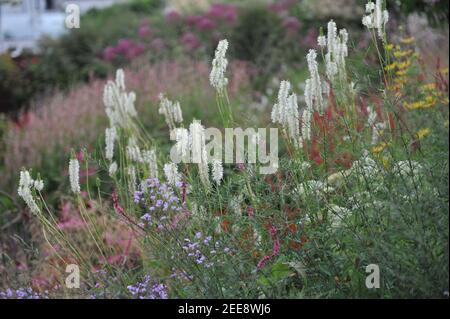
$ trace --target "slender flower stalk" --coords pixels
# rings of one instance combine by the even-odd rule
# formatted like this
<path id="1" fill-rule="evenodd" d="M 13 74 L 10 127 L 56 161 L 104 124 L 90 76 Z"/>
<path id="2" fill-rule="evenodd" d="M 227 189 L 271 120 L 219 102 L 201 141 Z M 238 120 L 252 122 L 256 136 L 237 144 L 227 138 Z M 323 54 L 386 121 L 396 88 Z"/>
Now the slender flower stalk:
<path id="1" fill-rule="evenodd" d="M 32 179 L 30 173 L 26 170 L 22 170 L 20 173 L 20 177 L 18 191 L 18 195 L 23 199 L 30 210 L 33 214 L 37 214 L 41 211 L 35 200 L 32 193 L 32 187 L 41 192 L 44 186 L 42 180 L 36 181 Z"/>
<path id="2" fill-rule="evenodd" d="M 113 158 L 114 152 L 114 143 L 117 135 L 115 127 L 110 127 L 112 128 L 107 128 L 105 131 L 105 156 L 110 162 Z"/>
<path id="3" fill-rule="evenodd" d="M 69 175 L 71 188 L 72 192 L 76 194 L 80 193 L 79 176 L 79 167 L 80 169 L 79 163 L 77 159 L 70 159 L 69 164 Z"/>
<path id="4" fill-rule="evenodd" d="M 169 127 L 171 131 L 175 129 L 177 124 L 181 124 L 183 121 L 182 113 L 181 109 L 180 104 L 178 101 L 174 102 L 170 101 L 165 95 L 161 93 L 159 96 L 160 101 L 159 114 L 160 114 L 164 115 L 166 122 Z"/>
<path id="5" fill-rule="evenodd" d="M 212 62 L 212 69 L 210 75 L 210 82 L 212 86 L 216 89 L 220 95 L 228 84 L 228 80 L 225 76 L 226 69 L 228 64 L 228 60 L 226 58 L 226 52 L 229 46 L 228 41 L 225 39 L 220 41 L 217 47 L 215 52 L 215 56 Z"/>
<path id="6" fill-rule="evenodd" d="M 220 185 L 221 181 L 223 177 L 223 168 L 222 163 L 220 160 L 214 159 L 212 161 L 212 176 L 217 185 Z"/>
<path id="7" fill-rule="evenodd" d="M 178 173 L 178 168 L 176 164 L 174 163 L 167 163 L 169 164 L 165 164 L 163 170 L 168 184 L 172 185 L 173 186 L 177 186 L 180 184 L 181 180 L 181 176 L 179 172 Z"/>
<path id="8" fill-rule="evenodd" d="M 376 0 L 376 4 L 370 1 L 366 4 L 366 11 L 367 15 L 364 16 L 361 23 L 369 29 L 376 29 L 378 36 L 381 40 L 385 41 L 385 37 L 384 35 L 385 31 L 385 27 L 389 19 L 389 12 L 385 9 L 383 10 L 383 0 Z"/>

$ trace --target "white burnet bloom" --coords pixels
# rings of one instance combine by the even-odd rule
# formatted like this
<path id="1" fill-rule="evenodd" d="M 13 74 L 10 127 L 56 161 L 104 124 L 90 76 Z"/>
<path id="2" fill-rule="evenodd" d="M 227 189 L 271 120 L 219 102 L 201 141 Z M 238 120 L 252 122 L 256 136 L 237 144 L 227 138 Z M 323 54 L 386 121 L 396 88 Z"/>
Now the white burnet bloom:
<path id="1" fill-rule="evenodd" d="M 337 31 L 337 27 L 335 22 L 332 19 L 328 24 L 327 29 L 328 27 L 327 52 L 325 57 L 326 63 L 326 72 L 328 78 L 332 83 L 335 79 L 336 74 L 339 74 L 341 79 L 345 80 L 346 69 L 345 68 L 345 59 L 348 55 L 348 48 L 347 44 L 348 40 L 348 34 L 346 29 L 341 29 L 338 36 Z"/>
<path id="2" fill-rule="evenodd" d="M 132 161 L 138 162 L 142 163 L 143 161 L 141 150 L 137 144 L 136 138 L 133 136 L 131 136 L 128 140 L 128 145 L 127 143 L 126 151 L 128 158 Z"/>
<path id="3" fill-rule="evenodd" d="M 176 147 L 175 149 L 177 153 L 176 156 L 179 157 L 182 162 L 188 163 L 190 160 L 190 147 L 191 147 L 190 143 L 189 130 L 184 128 L 176 128 L 170 133 L 172 134 L 171 139 L 176 141 L 177 142 Z"/>
<path id="4" fill-rule="evenodd" d="M 178 170 L 177 164 L 173 163 L 167 163 L 169 164 L 165 164 L 163 170 L 167 181 L 170 185 L 174 186 L 178 186 L 181 180 L 181 176 Z"/>
<path id="5" fill-rule="evenodd" d="M 105 133 L 105 156 L 110 162 L 113 158 L 114 152 L 114 145 L 117 135 L 115 126 L 110 128 L 106 128 Z"/>
<path id="6" fill-rule="evenodd" d="M 79 163 L 77 159 L 70 159 L 69 164 L 69 174 L 70 184 L 72 192 L 77 193 L 75 194 L 80 193 L 79 176 L 79 171 L 80 167 Z"/>
<path id="7" fill-rule="evenodd" d="M 159 96 L 160 102 L 159 111 L 158 109 L 159 114 L 160 114 L 164 115 L 166 122 L 169 127 L 170 131 L 171 130 L 175 129 L 176 125 L 182 123 L 183 121 L 182 113 L 181 109 L 180 104 L 178 101 L 174 102 L 170 101 L 169 99 L 165 97 L 165 95 L 161 93 Z"/>
<path id="8" fill-rule="evenodd" d="M 302 114 L 302 125 L 301 129 L 302 139 L 303 144 L 311 139 L 311 123 L 312 115 L 313 113 L 311 109 L 308 108 L 304 110 Z"/>
<path id="9" fill-rule="evenodd" d="M 307 60 L 310 77 L 306 82 L 305 91 L 305 99 L 308 108 L 315 110 L 322 114 L 324 109 L 323 105 L 322 86 L 322 82 L 319 75 L 317 59 L 317 54 L 315 50 L 311 49 L 307 55 Z"/>
<path id="10" fill-rule="evenodd" d="M 366 11 L 367 15 L 363 16 L 362 24 L 369 29 L 376 29 L 379 37 L 381 39 L 384 41 L 384 34 L 385 26 L 389 20 L 389 12 L 385 9 L 382 8 L 383 4 L 383 0 L 376 0 L 376 3 L 370 2 L 366 4 Z"/>
<path id="11" fill-rule="evenodd" d="M 200 121 L 194 120 L 191 124 L 189 130 L 190 135 L 189 136 L 190 144 L 191 146 L 192 162 L 198 164 L 199 174 L 201 181 L 206 188 L 210 186 L 209 176 L 208 155 L 207 157 L 206 145 L 205 130 Z"/>
<path id="12" fill-rule="evenodd" d="M 300 130 L 298 106 L 297 99 L 297 94 L 293 94 L 289 96 L 288 101 L 288 108 L 286 111 L 286 119 L 285 119 L 287 126 L 288 131 L 291 138 L 293 140 L 297 143 L 299 143 L 300 139 Z"/>
<path id="13" fill-rule="evenodd" d="M 319 47 L 324 48 L 326 45 L 327 47 L 327 38 L 323 35 L 322 35 L 318 37 L 317 42 L 319 46 Z"/>
<path id="14" fill-rule="evenodd" d="M 126 93 L 125 88 L 123 69 L 118 69 L 116 73 L 116 81 L 108 81 L 104 88 L 103 99 L 106 113 L 110 121 L 110 127 L 117 126 L 125 127 L 129 125 L 131 117 L 136 117 L 137 113 L 134 105 L 136 98 L 135 92 Z"/>
<path id="15" fill-rule="evenodd" d="M 116 162 L 112 162 L 109 167 L 108 172 L 111 177 L 115 175 L 117 171 L 118 167 L 117 163 Z"/>
<path id="16" fill-rule="evenodd" d="M 142 157 L 143 163 L 147 164 L 149 168 L 149 177 L 154 178 L 158 178 L 158 168 L 156 152 L 153 148 L 152 150 L 147 150 L 142 152 Z"/>
<path id="17" fill-rule="evenodd" d="M 212 162 L 212 176 L 217 185 L 220 185 L 221 181 L 223 177 L 223 166 L 221 161 L 217 159 L 213 159 Z"/>
<path id="18" fill-rule="evenodd" d="M 19 196 L 23 199 L 30 210 L 33 214 L 37 214 L 41 211 L 33 197 L 32 191 L 32 187 L 39 191 L 43 190 L 44 184 L 43 186 L 43 181 L 39 180 L 32 180 L 30 173 L 26 170 L 22 170 L 20 173 L 19 186 L 17 191 Z"/>
<path id="19" fill-rule="evenodd" d="M 300 134 L 298 104 L 297 95 L 294 93 L 290 95 L 291 84 L 287 81 L 282 81 L 280 84 L 277 103 L 273 107 L 271 117 L 273 123 L 277 123 L 281 125 L 288 133 L 290 138 L 294 141 L 294 145 L 299 146 L 300 144 Z"/>
<path id="20" fill-rule="evenodd" d="M 126 171 L 129 177 L 129 184 L 128 184 L 130 193 L 134 193 L 136 191 L 137 187 L 137 176 L 135 167 L 132 165 L 128 167 Z"/>
<path id="21" fill-rule="evenodd" d="M 287 108 L 288 110 L 288 104 L 289 92 L 291 88 L 291 85 L 289 81 L 281 81 L 279 90 L 278 95 L 277 103 L 274 105 L 272 110 L 271 117 L 273 123 L 276 124 L 276 123 L 283 124 L 285 123 L 286 113 Z"/>
<path id="22" fill-rule="evenodd" d="M 228 84 L 228 80 L 225 76 L 226 69 L 228 64 L 228 60 L 226 58 L 226 52 L 228 48 L 228 41 L 225 39 L 220 41 L 217 47 L 215 52 L 215 56 L 212 62 L 212 69 L 210 75 L 210 83 L 217 91 L 221 92 Z"/>

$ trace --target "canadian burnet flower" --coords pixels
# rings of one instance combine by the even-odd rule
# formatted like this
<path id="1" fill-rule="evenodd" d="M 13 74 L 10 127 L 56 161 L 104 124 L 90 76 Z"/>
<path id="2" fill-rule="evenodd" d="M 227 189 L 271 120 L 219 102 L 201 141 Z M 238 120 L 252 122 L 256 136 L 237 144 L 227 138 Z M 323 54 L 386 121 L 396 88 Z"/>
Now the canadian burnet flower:
<path id="1" fill-rule="evenodd" d="M 118 167 L 117 163 L 116 162 L 112 162 L 109 167 L 108 172 L 111 177 L 115 175 L 117 171 Z"/>
<path id="2" fill-rule="evenodd" d="M 156 152 L 153 148 L 152 150 L 147 150 L 142 152 L 142 156 L 143 162 L 147 164 L 149 168 L 149 177 L 154 178 L 158 178 L 158 166 L 157 161 Z"/>
<path id="3" fill-rule="evenodd" d="M 339 74 L 341 82 L 345 80 L 346 70 L 345 65 L 346 67 L 345 59 L 348 55 L 348 49 L 347 45 L 348 39 L 348 34 L 346 29 L 341 29 L 337 34 L 337 27 L 335 22 L 332 19 L 328 24 L 327 52 L 325 56 L 326 68 L 326 73 L 329 80 L 333 83 L 335 80 L 335 76 Z"/>
<path id="4" fill-rule="evenodd" d="M 178 101 L 174 102 L 170 101 L 165 95 L 161 93 L 159 96 L 160 102 L 159 111 L 158 109 L 159 114 L 160 114 L 164 115 L 166 122 L 169 127 L 170 131 L 171 130 L 175 129 L 177 124 L 179 124 L 183 122 L 182 112 L 181 109 L 180 104 Z"/>
<path id="5" fill-rule="evenodd" d="M 184 128 L 175 128 L 171 133 L 171 139 L 173 139 L 177 142 L 175 150 L 176 150 L 177 154 L 172 154 L 176 157 L 179 158 L 182 162 L 187 163 L 190 161 L 190 146 L 189 130 Z"/>
<path id="6" fill-rule="evenodd" d="M 226 53 L 229 45 L 227 40 L 225 39 L 220 41 L 217 47 L 215 52 L 215 56 L 212 62 L 212 69 L 210 75 L 210 82 L 213 87 L 220 93 L 228 84 L 228 80 L 225 76 L 226 69 L 228 64 L 228 60 L 226 58 Z"/>
<path id="7" fill-rule="evenodd" d="M 212 162 L 212 176 L 217 185 L 220 185 L 223 177 L 223 166 L 221 161 L 217 159 L 213 159 Z"/>
<path id="8" fill-rule="evenodd" d="M 205 187 L 210 187 L 209 174 L 208 157 L 206 149 L 206 145 L 205 130 L 201 122 L 197 120 L 193 120 L 189 128 L 189 137 L 191 148 L 192 162 L 198 164 L 199 174 L 201 181 Z"/>
<path id="9" fill-rule="evenodd" d="M 312 115 L 313 113 L 311 109 L 307 108 L 303 110 L 302 117 L 302 121 L 301 119 L 302 124 L 301 129 L 302 141 L 303 147 L 305 142 L 310 140 L 311 138 L 311 123 Z"/>
<path id="10" fill-rule="evenodd" d="M 366 11 L 367 15 L 363 16 L 362 20 L 362 24 L 369 29 L 376 29 L 379 38 L 384 41 L 385 39 L 384 35 L 385 27 L 389 19 L 389 12 L 385 9 L 383 10 L 383 0 L 376 0 L 376 4 L 370 1 L 366 4 Z"/>
<path id="11" fill-rule="evenodd" d="M 169 163 L 165 164 L 163 169 L 166 179 L 169 185 L 176 186 L 181 182 L 181 175 L 178 171 L 178 169 L 177 164 L 173 163 Z"/>
<path id="12" fill-rule="evenodd" d="M 305 91 L 305 99 L 308 108 L 312 109 L 322 114 L 324 109 L 323 105 L 322 86 L 322 82 L 319 75 L 317 59 L 317 54 L 315 50 L 311 49 L 307 55 L 308 71 L 309 69 L 310 77 L 306 82 Z"/>
<path id="13" fill-rule="evenodd" d="M 327 40 L 325 36 L 324 35 L 320 35 L 317 40 L 317 43 L 319 47 L 324 48 L 327 44 Z"/>
<path id="14" fill-rule="evenodd" d="M 80 193 L 79 176 L 79 171 L 80 167 L 79 163 L 77 159 L 70 159 L 69 164 L 69 176 L 71 189 L 75 194 Z"/>
<path id="15" fill-rule="evenodd" d="M 285 122 L 286 112 L 287 107 L 288 109 L 288 102 L 289 92 L 291 88 L 291 85 L 289 81 L 281 81 L 279 90 L 278 95 L 277 102 L 273 107 L 271 115 L 272 122 L 275 124 L 282 124 L 282 126 Z"/>
<path id="16" fill-rule="evenodd" d="M 131 161 L 133 161 L 141 163 L 143 162 L 142 154 L 140 149 L 138 145 L 137 144 L 136 138 L 133 136 L 131 136 L 128 140 L 128 142 L 126 148 L 126 153 L 128 157 Z"/>
<path id="17" fill-rule="evenodd" d="M 134 92 L 127 93 L 125 90 L 124 74 L 122 69 L 118 69 L 116 73 L 116 81 L 109 81 L 105 86 L 103 96 L 103 100 L 105 107 L 105 111 L 110 121 L 110 126 L 112 127 L 116 126 L 127 127 L 130 122 L 130 118 L 137 116 L 134 104 L 136 99 L 136 96 Z"/>
<path id="18" fill-rule="evenodd" d="M 105 156 L 110 162 L 113 158 L 114 152 L 114 143 L 117 135 L 115 126 L 110 128 L 106 128 L 105 133 Z"/>
<path id="19" fill-rule="evenodd" d="M 34 181 L 31 177 L 30 173 L 26 170 L 22 170 L 20 173 L 19 186 L 17 191 L 19 196 L 23 199 L 30 210 L 34 214 L 39 214 L 40 210 L 33 196 L 32 191 L 32 187 L 39 191 L 41 191 L 44 185 L 42 181 Z"/>

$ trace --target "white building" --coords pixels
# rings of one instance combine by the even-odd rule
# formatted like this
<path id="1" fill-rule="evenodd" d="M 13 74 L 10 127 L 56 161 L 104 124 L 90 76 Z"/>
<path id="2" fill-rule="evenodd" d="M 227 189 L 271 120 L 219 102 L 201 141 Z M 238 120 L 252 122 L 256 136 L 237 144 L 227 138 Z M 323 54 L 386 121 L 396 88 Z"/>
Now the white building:
<path id="1" fill-rule="evenodd" d="M 64 24 L 66 16 L 65 9 L 68 4 L 78 4 L 81 13 L 95 7 L 100 8 L 105 7 L 124 0 L 0 0 L 0 53 L 10 51 L 12 55 L 18 55 L 25 48 L 36 50 L 37 40 L 44 35 L 52 37 L 57 37 L 67 32 Z"/>

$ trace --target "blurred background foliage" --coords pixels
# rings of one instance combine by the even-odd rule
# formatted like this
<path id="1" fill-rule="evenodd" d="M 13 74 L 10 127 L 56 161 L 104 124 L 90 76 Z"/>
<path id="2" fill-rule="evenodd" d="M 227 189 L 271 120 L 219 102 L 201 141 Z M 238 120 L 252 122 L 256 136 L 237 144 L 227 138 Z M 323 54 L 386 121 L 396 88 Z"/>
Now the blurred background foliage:
<path id="1" fill-rule="evenodd" d="M 42 38 L 40 42 L 38 55 L 25 51 L 19 57 L 13 58 L 6 54 L 0 55 L 0 111 L 16 117 L 22 111 L 27 109 L 30 101 L 38 96 L 51 94 L 54 90 L 66 90 L 76 83 L 88 81 L 93 78 L 104 78 L 116 68 L 130 63 L 137 57 L 143 55 L 151 62 L 166 59 L 185 57 L 200 59 L 210 59 L 219 38 L 227 37 L 232 41 L 231 58 L 252 62 L 260 72 L 254 78 L 255 88 L 262 89 L 267 83 L 269 74 L 273 74 L 285 64 L 298 63 L 305 50 L 315 45 L 318 27 L 332 17 L 340 24 L 354 28 L 353 34 L 362 28 L 360 21 L 365 2 L 361 0 L 317 1 L 306 0 L 298 1 L 294 0 L 268 1 L 262 0 L 244 1 L 221 1 L 210 7 L 212 1 L 196 1 L 197 6 L 180 0 L 165 1 L 161 0 L 133 0 L 102 9 L 91 9 L 81 17 L 81 28 L 71 30 L 59 39 Z M 424 0 L 390 1 L 389 6 L 393 16 L 415 13 L 425 14 L 435 26 L 444 27 L 443 21 L 448 21 L 448 1 Z M 233 10 L 226 6 L 233 3 Z M 165 15 L 160 14 L 165 9 Z"/>

